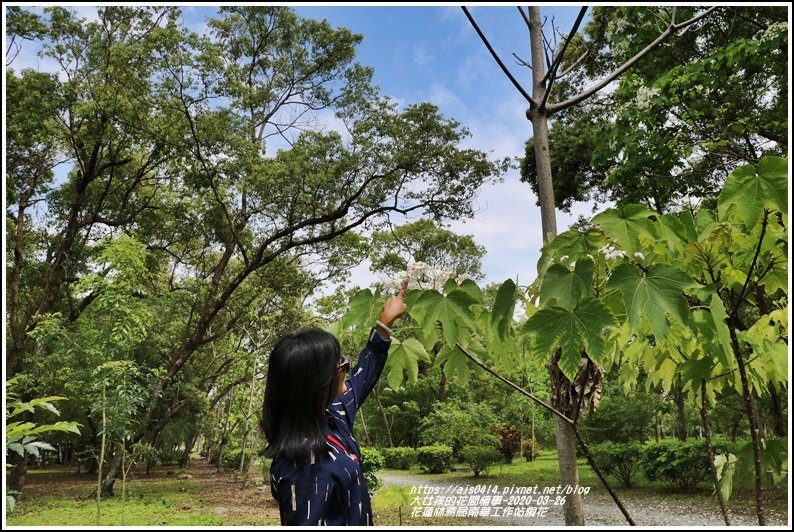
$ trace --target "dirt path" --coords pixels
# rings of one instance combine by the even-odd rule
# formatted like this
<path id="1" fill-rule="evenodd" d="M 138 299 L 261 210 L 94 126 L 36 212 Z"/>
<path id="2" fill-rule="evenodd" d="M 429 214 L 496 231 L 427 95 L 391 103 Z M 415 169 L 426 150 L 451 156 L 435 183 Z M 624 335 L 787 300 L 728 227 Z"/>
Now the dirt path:
<path id="1" fill-rule="evenodd" d="M 623 493 L 620 499 L 638 526 L 725 526 L 718 505 L 703 506 L 700 498 L 687 500 L 682 496 L 665 497 Z M 587 526 L 624 526 L 628 523 L 607 492 L 597 491 L 584 495 L 584 506 L 585 522 Z M 439 489 L 443 493 L 461 486 L 478 486 L 475 482 L 463 483 L 439 480 L 424 480 L 421 475 L 399 474 L 391 472 L 377 473 L 384 485 L 425 486 Z M 564 526 L 562 506 L 549 505 L 545 516 L 526 517 L 504 516 L 487 518 L 496 524 L 509 525 L 544 526 Z M 767 524 L 782 526 L 787 524 L 785 500 L 781 509 L 778 505 L 767 511 Z M 730 517 L 733 526 L 757 526 L 757 521 L 753 513 L 739 513 L 732 511 Z M 503 488 L 497 480 L 487 479 L 480 483 L 485 486 L 497 485 L 500 493 Z"/>

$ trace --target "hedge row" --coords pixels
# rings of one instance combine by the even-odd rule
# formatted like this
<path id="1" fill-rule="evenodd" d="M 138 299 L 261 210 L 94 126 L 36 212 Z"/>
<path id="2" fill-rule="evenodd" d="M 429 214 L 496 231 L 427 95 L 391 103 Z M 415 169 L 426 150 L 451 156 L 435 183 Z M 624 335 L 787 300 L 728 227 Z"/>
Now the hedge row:
<path id="1" fill-rule="evenodd" d="M 683 490 L 691 490 L 700 483 L 710 479 L 710 473 L 705 440 L 701 439 L 691 439 L 686 441 L 670 440 L 647 444 L 635 443 L 615 443 L 607 442 L 591 446 L 591 451 L 596 462 L 606 475 L 612 476 L 629 488 L 634 476 L 641 470 L 649 481 L 658 480 L 670 486 Z M 739 444 L 721 439 L 716 439 L 713 443 L 714 456 L 730 452 L 736 454 Z"/>

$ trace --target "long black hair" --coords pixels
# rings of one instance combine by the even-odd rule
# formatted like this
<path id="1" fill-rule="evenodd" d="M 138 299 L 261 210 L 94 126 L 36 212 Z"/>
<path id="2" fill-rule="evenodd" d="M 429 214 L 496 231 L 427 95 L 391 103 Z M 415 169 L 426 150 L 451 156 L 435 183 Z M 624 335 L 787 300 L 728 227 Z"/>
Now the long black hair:
<path id="1" fill-rule="evenodd" d="M 277 342 L 270 355 L 263 405 L 262 429 L 268 441 L 265 455 L 271 458 L 281 454 L 292 460 L 307 458 L 310 451 L 319 456 L 327 448 L 322 429 L 322 421 L 326 408 L 335 397 L 338 389 L 340 376 L 337 367 L 341 353 L 340 344 L 334 335 L 320 329 L 308 328 L 286 335 Z"/>

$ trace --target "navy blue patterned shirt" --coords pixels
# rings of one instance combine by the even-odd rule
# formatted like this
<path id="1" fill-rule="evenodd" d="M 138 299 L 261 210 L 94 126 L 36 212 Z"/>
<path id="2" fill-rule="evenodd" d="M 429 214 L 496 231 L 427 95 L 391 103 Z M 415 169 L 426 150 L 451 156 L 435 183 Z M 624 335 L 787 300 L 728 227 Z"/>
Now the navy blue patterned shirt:
<path id="1" fill-rule="evenodd" d="M 309 460 L 298 461 L 277 457 L 272 461 L 270 482 L 272 495 L 279 503 L 282 525 L 373 525 L 371 503 L 361 466 L 361 449 L 352 434 L 357 410 L 373 388 L 384 368 L 390 344 L 373 328 L 367 344 L 345 382 L 346 390 L 328 406 L 323 424 L 323 431 L 327 441 L 327 453 L 321 456 L 311 455 Z"/>

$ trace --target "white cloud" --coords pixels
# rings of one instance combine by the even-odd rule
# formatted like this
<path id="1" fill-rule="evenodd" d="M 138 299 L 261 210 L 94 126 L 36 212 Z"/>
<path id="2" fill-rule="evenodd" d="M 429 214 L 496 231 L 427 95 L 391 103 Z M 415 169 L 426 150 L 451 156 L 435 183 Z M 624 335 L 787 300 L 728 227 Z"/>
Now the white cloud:
<path id="1" fill-rule="evenodd" d="M 429 93 L 425 96 L 418 99 L 417 101 L 427 100 L 439 107 L 446 116 L 457 116 L 465 111 L 465 105 L 459 96 L 445 86 L 439 83 L 432 83 Z"/>
<path id="2" fill-rule="evenodd" d="M 423 67 L 435 61 L 435 56 L 429 53 L 422 47 L 414 45 L 413 52 L 412 63 L 420 67 Z"/>

